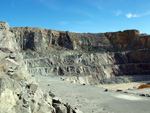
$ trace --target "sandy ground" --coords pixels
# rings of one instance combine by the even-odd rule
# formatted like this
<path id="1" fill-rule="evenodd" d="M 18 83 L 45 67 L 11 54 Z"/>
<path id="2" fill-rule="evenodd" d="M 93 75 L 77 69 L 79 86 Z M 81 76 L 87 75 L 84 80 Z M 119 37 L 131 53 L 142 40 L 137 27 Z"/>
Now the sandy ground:
<path id="1" fill-rule="evenodd" d="M 105 85 L 107 84 L 103 85 L 98 85 L 98 87 L 107 88 L 105 89 L 113 90 L 117 90 L 118 89 L 123 90 L 127 90 L 131 88 L 132 89 L 133 88 L 137 88 L 141 85 L 147 83 L 143 81 L 144 82 L 135 82 L 127 83 L 117 84 Z"/>
<path id="2" fill-rule="evenodd" d="M 150 97 L 143 97 L 136 94 L 137 92 L 136 93 L 137 90 L 126 92 L 127 93 L 121 92 L 117 92 L 112 90 L 107 92 L 103 91 L 107 88 L 116 89 L 120 88 L 127 89 L 129 88 L 127 87 L 132 87 L 136 86 L 142 83 L 134 83 L 115 85 L 111 86 L 113 85 L 106 86 L 108 85 L 103 85 L 105 88 L 101 88 L 103 87 L 102 86 L 98 86 L 84 85 L 72 83 L 65 81 L 57 77 L 51 78 L 53 77 L 45 77 L 39 76 L 36 78 L 39 78 L 41 82 L 41 86 L 44 90 L 48 91 L 52 91 L 55 95 L 61 98 L 64 103 L 68 103 L 73 106 L 71 107 L 76 107 L 85 113 L 149 113 L 150 111 L 150 106 L 149 108 L 150 102 Z M 145 92 L 150 94 L 150 89 L 146 89 L 142 90 L 138 90 L 138 93 Z"/>

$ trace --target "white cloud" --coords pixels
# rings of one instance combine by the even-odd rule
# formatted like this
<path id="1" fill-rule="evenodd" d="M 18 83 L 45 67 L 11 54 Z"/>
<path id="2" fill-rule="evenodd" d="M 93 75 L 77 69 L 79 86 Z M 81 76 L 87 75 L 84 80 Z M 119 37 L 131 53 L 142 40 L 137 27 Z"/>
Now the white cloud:
<path id="1" fill-rule="evenodd" d="M 150 11 L 146 11 L 148 12 L 141 14 L 137 14 L 127 13 L 126 16 L 128 18 L 134 18 L 146 16 L 146 15 L 150 15 Z"/>
<path id="2" fill-rule="evenodd" d="M 118 10 L 114 12 L 116 16 L 118 16 L 122 14 L 122 11 L 120 10 Z"/>
<path id="3" fill-rule="evenodd" d="M 127 18 L 131 18 L 140 17 L 136 14 L 129 13 L 127 14 L 126 15 Z"/>

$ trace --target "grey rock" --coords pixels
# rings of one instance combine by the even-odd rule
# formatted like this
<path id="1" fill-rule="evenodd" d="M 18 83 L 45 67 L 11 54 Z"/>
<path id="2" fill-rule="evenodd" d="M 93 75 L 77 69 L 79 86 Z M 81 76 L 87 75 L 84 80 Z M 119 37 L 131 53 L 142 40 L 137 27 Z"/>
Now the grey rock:
<path id="1" fill-rule="evenodd" d="M 1 21 L 0 24 L 0 31 L 1 29 L 4 30 L 9 30 L 9 24 L 6 22 Z"/>
<path id="2" fill-rule="evenodd" d="M 53 104 L 58 103 L 56 104 L 61 104 L 61 98 L 57 97 L 54 97 L 53 100 Z"/>
<path id="3" fill-rule="evenodd" d="M 147 82 L 146 85 L 150 85 L 150 82 Z"/>
<path id="4" fill-rule="evenodd" d="M 118 92 L 122 92 L 123 91 L 119 89 L 115 90 Z"/>
<path id="5" fill-rule="evenodd" d="M 128 88 L 128 90 L 133 90 L 133 88 Z"/>
<path id="6" fill-rule="evenodd" d="M 56 113 L 68 113 L 67 110 L 66 106 L 65 106 L 62 104 L 55 103 L 54 105 L 53 103 L 54 108 L 56 109 Z"/>
<path id="7" fill-rule="evenodd" d="M 150 94 L 146 94 L 146 97 L 150 97 Z"/>
<path id="8" fill-rule="evenodd" d="M 81 111 L 77 108 L 75 108 L 75 113 L 84 113 Z"/>
<path id="9" fill-rule="evenodd" d="M 20 105 L 16 106 L 12 109 L 15 109 L 15 112 L 18 113 L 31 113 L 30 109 L 25 107 L 19 106 Z"/>
<path id="10" fill-rule="evenodd" d="M 29 86 L 31 91 L 33 91 L 33 93 L 35 93 L 38 87 L 38 85 L 34 84 L 30 84 Z"/>
<path id="11" fill-rule="evenodd" d="M 145 98 L 146 94 L 140 94 L 140 96 L 144 96 Z"/>
<path id="12" fill-rule="evenodd" d="M 50 94 L 47 93 L 45 94 L 44 95 L 45 99 L 50 105 L 54 104 L 51 102 L 53 102 L 52 98 L 54 98 L 48 95 Z"/>
<path id="13" fill-rule="evenodd" d="M 56 113 L 56 109 L 52 105 L 54 100 L 57 104 L 59 104 L 60 111 L 63 111 L 63 113 L 67 113 L 67 107 L 62 104 L 60 99 L 54 98 L 52 102 L 52 97 L 48 95 L 50 94 L 45 94 L 39 86 L 39 84 L 38 80 L 33 77 L 28 73 L 27 68 L 23 60 L 22 54 L 20 53 L 13 33 L 10 32 L 8 28 L 8 24 L 4 22 L 1 22 L 0 25 L 0 96 L 1 94 L 0 103 L 0 112 L 3 113 Z M 40 65 L 44 65 L 41 62 Z"/>
<path id="14" fill-rule="evenodd" d="M 17 47 L 16 45 L 16 41 L 13 33 L 10 32 L 6 30 L 0 30 L 0 46 L 1 50 L 6 52 L 11 51 L 16 51 Z M 7 47 L 7 51 L 6 49 Z"/>
<path id="15" fill-rule="evenodd" d="M 108 92 L 108 89 L 105 89 L 104 92 Z"/>
<path id="16" fill-rule="evenodd" d="M 54 97 L 55 97 L 55 94 L 50 91 L 49 92 L 49 96 Z"/>

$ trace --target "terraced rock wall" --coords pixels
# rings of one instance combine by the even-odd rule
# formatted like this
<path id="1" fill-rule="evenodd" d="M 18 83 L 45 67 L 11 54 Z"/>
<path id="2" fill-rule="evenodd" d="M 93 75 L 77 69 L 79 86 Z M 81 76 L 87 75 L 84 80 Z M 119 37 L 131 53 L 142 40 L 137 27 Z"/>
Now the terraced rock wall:
<path id="1" fill-rule="evenodd" d="M 86 77 L 88 83 L 99 83 L 100 80 L 107 78 L 118 76 L 128 75 L 132 76 L 139 75 L 148 75 L 150 72 L 150 65 L 149 61 L 146 61 L 146 59 L 136 58 L 140 60 L 138 61 L 134 58 L 133 57 L 134 52 L 124 53 L 126 52 L 116 53 L 95 53 L 91 54 L 83 53 L 83 54 L 76 52 L 53 52 L 45 54 L 43 53 L 34 53 L 32 52 L 24 53 L 24 60 L 27 65 L 29 72 L 33 74 L 33 75 L 52 76 L 56 75 L 72 77 Z M 137 52 L 140 53 L 140 51 Z"/>
<path id="2" fill-rule="evenodd" d="M 38 28 L 11 28 L 10 31 L 14 33 L 19 46 L 20 46 L 20 50 L 23 54 L 24 60 L 27 65 L 29 72 L 33 74 L 33 75 L 52 76 L 58 75 L 62 76 L 66 76 L 71 79 L 75 82 L 85 82 L 91 84 L 98 84 L 104 79 L 118 76 L 122 76 L 127 75 L 127 76 L 148 75 L 150 74 L 150 62 L 149 58 L 150 54 L 149 48 L 150 44 L 150 35 L 140 35 L 139 31 L 135 30 L 127 30 L 122 32 L 104 33 L 90 34 L 92 33 L 73 33 L 66 31 L 67 32 L 60 31 L 50 30 Z"/>

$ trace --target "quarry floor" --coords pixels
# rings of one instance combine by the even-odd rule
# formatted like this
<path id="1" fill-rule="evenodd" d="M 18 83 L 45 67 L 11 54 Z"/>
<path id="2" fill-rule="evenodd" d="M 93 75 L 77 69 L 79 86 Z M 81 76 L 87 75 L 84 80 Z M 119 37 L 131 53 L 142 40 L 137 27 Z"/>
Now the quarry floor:
<path id="1" fill-rule="evenodd" d="M 51 77 L 37 76 L 37 78 L 41 80 L 40 81 L 41 86 L 44 90 L 53 92 L 56 96 L 61 98 L 62 102 L 67 103 L 68 103 L 74 108 L 76 107 L 84 113 L 149 113 L 150 111 L 150 106 L 149 108 L 150 102 L 150 97 L 140 96 L 140 94 L 150 94 L 150 89 L 146 88 L 147 89 L 140 89 L 126 90 L 129 88 L 138 87 L 143 82 L 139 83 L 131 83 L 112 85 L 98 85 L 100 86 L 86 85 L 78 84 L 69 82 L 59 77 Z M 122 91 L 115 91 L 118 89 L 122 89 Z M 106 87 L 109 90 L 105 92 Z"/>

